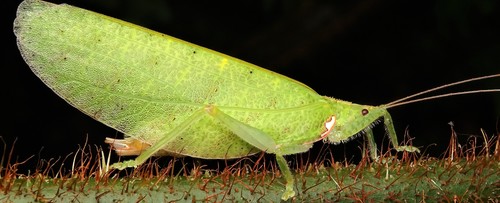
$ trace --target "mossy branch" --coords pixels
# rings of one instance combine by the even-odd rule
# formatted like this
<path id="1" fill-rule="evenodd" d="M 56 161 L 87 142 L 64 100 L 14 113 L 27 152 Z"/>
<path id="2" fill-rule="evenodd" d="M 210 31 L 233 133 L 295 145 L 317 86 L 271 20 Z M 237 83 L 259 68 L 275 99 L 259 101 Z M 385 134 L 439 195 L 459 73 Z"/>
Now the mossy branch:
<path id="1" fill-rule="evenodd" d="M 356 165 L 344 163 L 334 163 L 327 167 L 311 164 L 299 168 L 294 175 L 296 181 L 295 188 L 297 195 L 289 202 L 320 202 L 325 201 L 372 202 L 433 202 L 498 201 L 500 192 L 500 158 L 498 137 L 489 138 L 484 137 L 485 142 L 481 147 L 473 142 L 471 147 L 460 149 L 453 135 L 448 150 L 443 158 L 438 159 L 406 153 L 400 154 L 400 158 L 387 152 L 378 162 L 369 162 L 366 158 Z M 277 168 L 269 170 L 253 168 L 247 165 L 237 167 L 229 166 L 220 171 L 212 172 L 195 167 L 188 175 L 172 175 L 171 169 L 159 169 L 157 163 L 151 162 L 133 170 L 124 176 L 115 171 L 102 172 L 107 162 L 101 158 L 96 165 L 88 162 L 92 159 L 86 159 L 72 168 L 72 173 L 62 176 L 50 177 L 47 170 L 39 170 L 31 175 L 15 174 L 17 165 L 8 163 L 2 172 L 0 200 L 4 202 L 30 201 L 53 202 L 199 202 L 279 202 L 285 185 Z M 54 166 L 47 161 L 47 168 Z"/>

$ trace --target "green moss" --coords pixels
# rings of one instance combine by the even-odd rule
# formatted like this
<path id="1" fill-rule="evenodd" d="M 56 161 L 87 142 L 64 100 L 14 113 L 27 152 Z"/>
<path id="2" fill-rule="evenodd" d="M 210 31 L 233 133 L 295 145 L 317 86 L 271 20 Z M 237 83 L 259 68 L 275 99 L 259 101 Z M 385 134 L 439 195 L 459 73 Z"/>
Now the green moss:
<path id="1" fill-rule="evenodd" d="M 399 157 L 386 153 L 378 162 L 369 162 L 366 158 L 357 164 L 335 163 L 328 167 L 313 163 L 301 167 L 294 173 L 296 196 L 289 202 L 318 202 L 322 201 L 369 202 L 458 202 L 498 201 L 500 192 L 500 164 L 499 139 L 487 139 L 487 143 L 480 147 L 470 146 L 460 149 L 453 138 L 450 142 L 450 146 L 444 158 L 433 158 L 406 153 Z M 158 170 L 156 162 L 150 162 L 123 175 L 117 171 L 100 172 L 105 160 L 100 157 L 96 163 L 90 163 L 89 159 L 79 163 L 71 173 L 53 178 L 47 175 L 53 165 L 30 175 L 15 174 L 17 164 L 8 164 L 2 171 L 0 201 L 7 202 L 139 202 L 280 202 L 285 186 L 279 170 L 268 170 L 263 167 L 253 167 L 246 164 L 235 166 L 229 166 L 220 171 L 205 171 L 196 166 L 189 175 L 172 175 L 170 168 Z"/>

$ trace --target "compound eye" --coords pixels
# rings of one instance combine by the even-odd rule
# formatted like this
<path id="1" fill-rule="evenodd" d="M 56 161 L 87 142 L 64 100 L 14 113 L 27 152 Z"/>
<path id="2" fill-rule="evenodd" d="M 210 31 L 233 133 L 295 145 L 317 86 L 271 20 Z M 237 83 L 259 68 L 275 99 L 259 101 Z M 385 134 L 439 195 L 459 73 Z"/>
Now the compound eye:
<path id="1" fill-rule="evenodd" d="M 364 116 L 368 114 L 370 112 L 366 109 L 362 109 L 361 114 Z"/>

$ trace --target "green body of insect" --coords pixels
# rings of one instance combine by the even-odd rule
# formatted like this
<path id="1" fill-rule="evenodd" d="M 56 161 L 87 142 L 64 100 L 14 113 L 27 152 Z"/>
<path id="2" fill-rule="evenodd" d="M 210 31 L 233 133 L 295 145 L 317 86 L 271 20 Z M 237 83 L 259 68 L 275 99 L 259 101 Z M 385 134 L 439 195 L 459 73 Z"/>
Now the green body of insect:
<path id="1" fill-rule="evenodd" d="M 107 139 L 106 142 L 113 144 L 119 155 L 141 155 L 134 160 L 114 164 L 116 168 L 135 167 L 151 156 L 165 154 L 189 156 L 207 159 L 225 159 L 243 157 L 262 151 L 275 154 L 280 168 L 284 174 L 287 182 L 283 200 L 294 196 L 292 175 L 283 156 L 307 151 L 315 141 L 324 140 L 333 143 L 344 142 L 364 131 L 370 143 L 372 157 L 376 159 L 376 148 L 370 128 L 381 117 L 396 150 L 419 151 L 415 148 L 398 145 L 395 131 L 389 114 L 384 106 L 359 105 L 319 95 L 313 90 L 299 82 L 226 55 L 156 32 L 100 14 L 63 4 L 58 5 L 36 0 L 27 0 L 20 4 L 14 26 L 14 30 L 22 56 L 37 76 L 63 99 L 86 114 L 101 122 L 126 134 L 127 138 L 123 140 Z"/>

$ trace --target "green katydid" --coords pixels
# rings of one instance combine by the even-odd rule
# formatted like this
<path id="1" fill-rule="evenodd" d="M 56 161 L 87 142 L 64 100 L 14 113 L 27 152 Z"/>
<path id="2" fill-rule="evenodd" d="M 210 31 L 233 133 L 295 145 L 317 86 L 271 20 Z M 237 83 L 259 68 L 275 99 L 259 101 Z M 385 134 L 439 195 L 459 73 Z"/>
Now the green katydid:
<path id="1" fill-rule="evenodd" d="M 188 156 L 206 159 L 229 159 L 247 156 L 263 151 L 276 155 L 277 162 L 286 180 L 286 187 L 282 199 L 287 200 L 295 195 L 292 175 L 284 156 L 308 151 L 314 142 L 322 140 L 334 143 L 346 142 L 359 134 L 365 134 L 369 143 L 371 158 L 377 159 L 376 148 L 371 129 L 374 123 L 382 118 L 393 147 L 399 151 L 419 152 L 417 148 L 410 146 L 399 146 L 388 108 L 402 104 L 403 100 L 380 106 L 361 105 L 320 95 L 302 83 L 243 61 L 142 27 L 93 12 L 64 4 L 58 5 L 38 0 L 26 0 L 20 4 L 14 24 L 14 30 L 22 56 L 36 75 L 57 94 L 73 106 L 95 119 L 125 134 L 125 139 L 106 139 L 115 149 L 119 155 L 139 155 L 136 159 L 114 164 L 119 169 L 138 166 L 152 156 L 161 155 Z"/>

